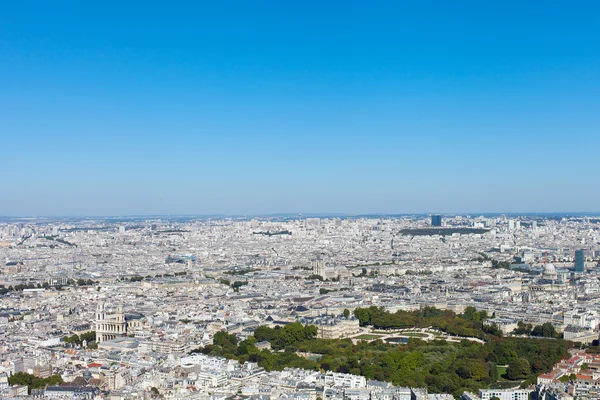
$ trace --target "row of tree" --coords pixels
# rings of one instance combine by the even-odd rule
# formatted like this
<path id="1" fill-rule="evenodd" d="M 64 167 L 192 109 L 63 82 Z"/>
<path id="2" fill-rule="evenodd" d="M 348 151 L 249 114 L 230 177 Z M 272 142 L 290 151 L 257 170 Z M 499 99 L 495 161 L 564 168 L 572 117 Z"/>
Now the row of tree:
<path id="1" fill-rule="evenodd" d="M 534 327 L 530 324 L 526 324 L 522 321 L 517 322 L 517 327 L 514 331 L 515 334 L 527 335 L 539 337 L 555 338 L 560 336 L 557 332 L 552 324 L 548 322 Z"/>
<path id="2" fill-rule="evenodd" d="M 502 332 L 492 327 L 484 327 L 482 321 L 488 318 L 486 311 L 478 311 L 473 307 L 467 307 L 462 315 L 458 315 L 450 310 L 442 310 L 432 307 L 425 307 L 422 309 L 414 311 L 404 311 L 400 310 L 394 313 L 389 312 L 380 307 L 372 306 L 368 308 L 358 308 L 354 310 L 354 314 L 359 320 L 361 326 L 372 326 L 377 329 L 388 329 L 432 327 L 445 332 L 451 335 L 484 338 L 489 332 L 499 337 Z"/>
<path id="3" fill-rule="evenodd" d="M 37 283 L 37 286 L 35 283 L 12 285 L 7 286 L 9 287 L 5 287 L 5 285 L 0 285 L 0 294 L 6 294 L 10 292 L 17 291 L 22 291 L 25 289 L 45 288 L 49 288 L 49 284 L 45 282 L 43 284 L 41 283 Z"/>
<path id="4" fill-rule="evenodd" d="M 0 285 L 0 296 L 11 292 L 19 291 L 23 291 L 25 289 L 40 289 L 42 288 L 47 289 L 51 287 L 47 282 L 41 283 L 31 283 L 25 284 L 11 285 L 7 287 L 4 285 Z M 89 286 L 94 285 L 99 283 L 98 281 L 94 281 L 90 279 L 85 280 L 81 278 L 75 281 L 71 279 L 67 280 L 67 285 Z M 53 286 L 60 290 L 61 286 Z"/>
<path id="5" fill-rule="evenodd" d="M 99 283 L 98 281 L 94 281 L 91 279 L 87 279 L 87 280 L 80 278 L 76 280 L 76 282 L 78 286 L 91 286 Z"/>

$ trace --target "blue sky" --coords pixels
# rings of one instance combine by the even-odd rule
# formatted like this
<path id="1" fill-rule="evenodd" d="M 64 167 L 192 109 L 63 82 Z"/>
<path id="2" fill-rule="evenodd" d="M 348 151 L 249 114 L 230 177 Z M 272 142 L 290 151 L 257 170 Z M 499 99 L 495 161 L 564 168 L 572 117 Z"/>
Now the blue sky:
<path id="1" fill-rule="evenodd" d="M 48 2 L 22 1 L 0 4 L 0 155 L 4 169 L 0 189 L 0 215 L 239 214 L 290 212 L 338 212 L 347 213 L 599 211 L 598 150 L 600 143 L 600 5 L 596 2 L 391 1 L 387 2 L 320 1 L 120 2 Z"/>

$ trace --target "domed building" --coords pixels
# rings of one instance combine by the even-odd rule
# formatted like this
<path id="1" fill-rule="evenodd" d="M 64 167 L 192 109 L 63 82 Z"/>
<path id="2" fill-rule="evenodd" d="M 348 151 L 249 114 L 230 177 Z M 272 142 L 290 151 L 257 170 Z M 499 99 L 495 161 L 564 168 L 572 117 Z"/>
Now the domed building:
<path id="1" fill-rule="evenodd" d="M 544 270 L 542 274 L 542 279 L 547 280 L 553 281 L 557 281 L 558 279 L 558 274 L 555 267 L 552 263 L 547 263 L 544 268 Z"/>
<path id="2" fill-rule="evenodd" d="M 567 286 L 561 276 L 557 271 L 555 267 L 552 263 L 545 263 L 543 271 L 539 277 L 532 282 L 529 286 L 529 291 L 548 291 L 555 292 L 565 290 Z"/>

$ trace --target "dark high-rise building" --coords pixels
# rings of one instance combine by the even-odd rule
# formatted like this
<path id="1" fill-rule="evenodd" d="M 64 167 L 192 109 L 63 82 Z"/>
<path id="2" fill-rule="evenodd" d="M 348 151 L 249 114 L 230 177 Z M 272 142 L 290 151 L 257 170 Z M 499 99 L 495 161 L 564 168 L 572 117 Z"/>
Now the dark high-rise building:
<path id="1" fill-rule="evenodd" d="M 432 215 L 431 218 L 431 224 L 432 226 L 441 227 L 442 225 L 442 219 L 441 215 Z"/>
<path id="2" fill-rule="evenodd" d="M 575 260 L 574 271 L 577 272 L 584 272 L 585 270 L 585 254 L 583 249 L 581 249 L 575 251 Z"/>

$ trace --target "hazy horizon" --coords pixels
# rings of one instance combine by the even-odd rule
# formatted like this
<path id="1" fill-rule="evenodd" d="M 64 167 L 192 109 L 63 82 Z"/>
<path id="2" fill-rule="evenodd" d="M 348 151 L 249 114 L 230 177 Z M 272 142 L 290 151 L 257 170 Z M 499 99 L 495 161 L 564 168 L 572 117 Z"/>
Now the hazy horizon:
<path id="1" fill-rule="evenodd" d="M 523 212 L 503 211 L 501 212 L 420 212 L 406 213 L 400 212 L 372 213 L 368 212 L 360 213 L 311 212 L 305 213 L 282 212 L 278 213 L 242 214 L 227 214 L 223 213 L 205 214 L 200 213 L 178 214 L 117 214 L 93 215 L 0 215 L 0 220 L 5 219 L 78 219 L 92 219 L 96 218 L 100 219 L 117 218 L 132 219 L 155 218 L 239 218 L 275 218 L 279 217 L 294 218 L 302 218 L 321 217 L 325 218 L 346 217 L 350 218 L 355 217 L 390 217 L 413 216 L 427 216 L 436 215 L 449 216 L 468 215 L 472 217 L 483 216 L 520 216 L 543 217 L 561 216 L 582 217 L 593 217 L 600 216 L 600 211 L 592 212 L 572 212 L 567 211 L 549 212 Z"/>

